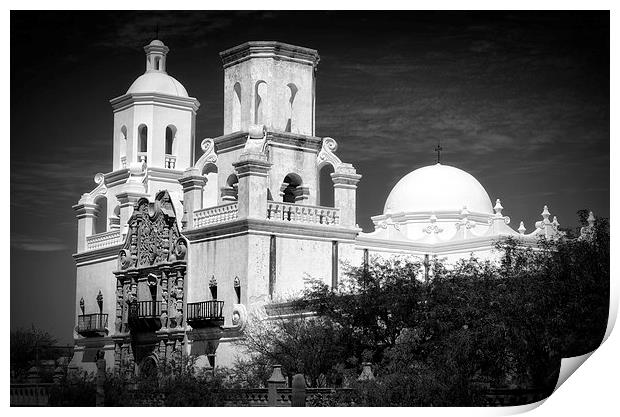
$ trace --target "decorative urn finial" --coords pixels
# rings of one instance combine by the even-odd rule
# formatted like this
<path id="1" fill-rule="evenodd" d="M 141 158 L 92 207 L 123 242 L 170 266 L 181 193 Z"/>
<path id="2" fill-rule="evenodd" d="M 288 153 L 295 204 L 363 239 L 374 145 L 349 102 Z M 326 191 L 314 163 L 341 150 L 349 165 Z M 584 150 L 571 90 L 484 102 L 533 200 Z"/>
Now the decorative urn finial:
<path id="1" fill-rule="evenodd" d="M 499 198 L 497 200 L 496 198 L 496 203 L 494 209 L 496 216 L 502 216 L 502 213 L 503 207 Z"/>

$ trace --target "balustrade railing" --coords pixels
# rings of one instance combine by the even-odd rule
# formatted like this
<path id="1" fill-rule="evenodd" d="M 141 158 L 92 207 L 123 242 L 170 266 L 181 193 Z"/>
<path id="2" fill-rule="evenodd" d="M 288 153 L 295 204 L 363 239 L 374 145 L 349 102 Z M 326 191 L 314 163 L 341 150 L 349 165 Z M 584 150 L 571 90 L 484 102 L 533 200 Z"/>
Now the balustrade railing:
<path id="1" fill-rule="evenodd" d="M 208 225 L 222 223 L 228 221 L 237 219 L 238 215 L 238 202 L 208 208 L 195 211 L 193 220 L 195 228 L 207 226 Z"/>
<path id="2" fill-rule="evenodd" d="M 103 248 L 111 246 L 117 245 L 123 242 L 121 233 L 119 229 L 93 235 L 86 237 L 86 249 L 91 250 Z"/>
<path id="3" fill-rule="evenodd" d="M 130 304 L 129 307 L 129 319 L 136 319 L 160 318 L 161 314 L 162 301 L 138 301 Z"/>
<path id="4" fill-rule="evenodd" d="M 291 203 L 275 202 L 268 202 L 267 209 L 267 219 L 274 221 L 280 221 L 315 224 L 330 225 L 337 225 L 340 221 L 340 210 L 335 208 L 316 206 L 300 205 Z"/>
<path id="5" fill-rule="evenodd" d="M 223 320 L 223 311 L 224 301 L 212 300 L 192 303 L 187 303 L 187 318 L 188 322 L 196 321 L 219 320 Z"/>
<path id="6" fill-rule="evenodd" d="M 78 316 L 78 333 L 83 334 L 92 333 L 105 332 L 108 324 L 108 314 L 94 313 L 96 314 L 84 314 Z"/>
<path id="7" fill-rule="evenodd" d="M 340 209 L 329 207 L 313 206 L 279 202 L 267 202 L 267 208 L 266 219 L 273 221 L 280 221 L 302 223 L 328 225 L 336 225 L 340 223 Z M 233 220 L 238 219 L 238 202 L 222 205 L 194 211 L 193 224 L 194 228 L 198 228 Z"/>
<path id="8" fill-rule="evenodd" d="M 175 167 L 176 161 L 176 156 L 170 155 L 165 155 L 165 168 L 172 169 L 176 168 Z"/>

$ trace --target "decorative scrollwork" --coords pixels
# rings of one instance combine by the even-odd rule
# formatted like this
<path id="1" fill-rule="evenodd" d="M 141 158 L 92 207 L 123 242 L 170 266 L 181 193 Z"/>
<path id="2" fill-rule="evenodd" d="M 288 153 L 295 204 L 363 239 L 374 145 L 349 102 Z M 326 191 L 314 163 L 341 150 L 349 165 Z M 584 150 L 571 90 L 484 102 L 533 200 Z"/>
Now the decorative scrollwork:
<path id="1" fill-rule="evenodd" d="M 238 327 L 239 330 L 244 330 L 247 324 L 248 315 L 247 310 L 244 305 L 240 304 L 234 304 L 232 314 L 232 324 Z"/>
<path id="2" fill-rule="evenodd" d="M 331 164 L 336 172 L 337 168 L 343 164 L 341 160 L 334 154 L 338 147 L 336 140 L 330 137 L 323 138 L 322 147 L 317 157 L 317 164 L 320 169 L 326 164 Z"/>

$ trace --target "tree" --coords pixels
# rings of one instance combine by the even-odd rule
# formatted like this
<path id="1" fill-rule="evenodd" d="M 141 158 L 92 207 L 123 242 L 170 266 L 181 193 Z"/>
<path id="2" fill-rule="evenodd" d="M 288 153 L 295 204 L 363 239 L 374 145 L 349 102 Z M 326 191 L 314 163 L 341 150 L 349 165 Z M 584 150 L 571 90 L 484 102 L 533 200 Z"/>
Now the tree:
<path id="1" fill-rule="evenodd" d="M 550 393 L 556 383 L 561 358 L 583 354 L 597 348 L 606 330 L 609 301 L 609 238 L 608 221 L 600 218 L 584 239 L 541 240 L 535 248 L 523 245 L 517 240 L 508 239 L 497 244 L 503 255 L 499 262 L 482 261 L 472 256 L 448 268 L 437 260 L 433 262 L 431 279 L 425 280 L 421 263 L 403 256 L 389 259 L 372 258 L 369 266 L 349 268 L 347 279 L 334 291 L 321 282 L 316 282 L 294 303 L 296 314 L 275 320 L 262 321 L 250 326 L 245 346 L 262 360 L 280 363 L 291 372 L 304 372 L 315 385 L 322 379 L 334 383 L 338 376 L 356 369 L 359 362 L 370 359 L 378 366 L 376 382 L 365 385 L 363 397 L 369 405 L 475 405 L 481 403 L 480 387 L 536 388 Z M 311 319 L 305 318 L 308 312 L 315 312 Z"/>
<path id="2" fill-rule="evenodd" d="M 56 339 L 47 332 L 32 325 L 30 329 L 19 329 L 11 331 L 10 336 L 10 353 L 11 373 L 18 377 L 23 375 L 30 368 L 35 365 L 39 360 L 52 359 L 57 359 L 60 355 L 57 349 L 53 349 L 53 345 L 56 343 Z"/>

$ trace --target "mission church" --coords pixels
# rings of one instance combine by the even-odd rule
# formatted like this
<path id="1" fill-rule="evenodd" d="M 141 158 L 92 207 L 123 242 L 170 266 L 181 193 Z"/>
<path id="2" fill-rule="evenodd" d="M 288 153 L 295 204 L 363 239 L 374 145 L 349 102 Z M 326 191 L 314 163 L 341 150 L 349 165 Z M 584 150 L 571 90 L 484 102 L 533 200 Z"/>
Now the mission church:
<path id="1" fill-rule="evenodd" d="M 540 236 L 559 237 L 558 223 L 545 208 L 533 232 L 526 234 L 523 223 L 514 231 L 498 198 L 494 204 L 480 182 L 463 170 L 439 163 L 413 170 L 398 182 L 388 197 L 382 213 L 372 217 L 375 231 L 363 234 L 356 221 L 356 188 L 362 177 L 352 164 L 339 160 L 335 139 L 315 136 L 315 83 L 319 56 L 317 50 L 276 42 L 248 42 L 220 53 L 224 71 L 224 118 L 223 135 L 201 141 L 201 156 L 195 160 L 195 118 L 200 104 L 178 81 L 166 72 L 169 48 L 158 39 L 145 46 L 146 71 L 133 82 L 125 94 L 110 101 L 114 115 L 112 171 L 95 175 L 96 188 L 82 196 L 74 208 L 78 223 L 76 263 L 77 269 L 74 367 L 94 370 L 97 351 L 103 351 L 108 369 L 124 374 L 156 372 L 161 363 L 187 355 L 201 357 L 205 366 L 231 366 L 238 352 L 233 342 L 242 337 L 250 316 L 265 317 L 265 307 L 299 294 L 310 276 L 336 288 L 343 275 L 343 264 L 362 265 L 373 255 L 409 254 L 424 261 L 437 256 L 451 263 L 473 253 L 480 258 L 494 258 L 496 241 L 512 236 L 534 244 Z M 320 171 L 331 171 L 333 206 L 321 206 Z"/>

